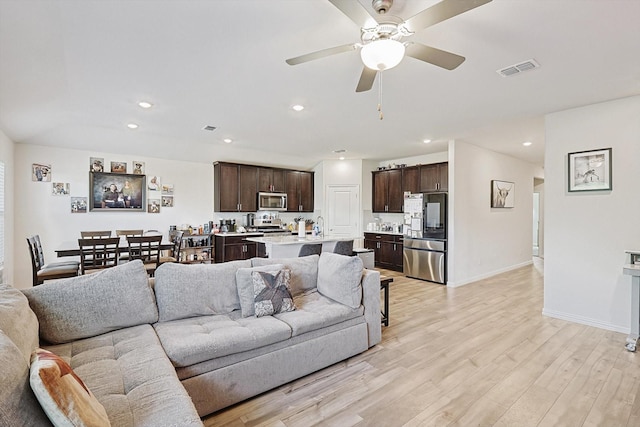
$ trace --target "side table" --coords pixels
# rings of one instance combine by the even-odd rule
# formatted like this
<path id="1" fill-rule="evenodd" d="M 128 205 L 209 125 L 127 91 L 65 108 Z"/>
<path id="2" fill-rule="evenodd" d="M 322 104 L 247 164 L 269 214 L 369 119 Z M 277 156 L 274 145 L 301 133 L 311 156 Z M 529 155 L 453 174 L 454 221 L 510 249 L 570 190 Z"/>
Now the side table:
<path id="1" fill-rule="evenodd" d="M 381 312 L 382 316 L 381 319 L 381 323 L 385 326 L 389 326 L 389 284 L 393 281 L 393 277 L 381 276 L 380 279 L 380 287 L 384 294 L 384 298 L 383 309 Z"/>

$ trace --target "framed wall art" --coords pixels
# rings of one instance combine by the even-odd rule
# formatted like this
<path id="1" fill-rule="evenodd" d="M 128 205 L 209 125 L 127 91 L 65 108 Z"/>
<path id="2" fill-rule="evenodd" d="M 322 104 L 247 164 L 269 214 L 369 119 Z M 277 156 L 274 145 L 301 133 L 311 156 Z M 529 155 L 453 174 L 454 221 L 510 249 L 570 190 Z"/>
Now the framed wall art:
<path id="1" fill-rule="evenodd" d="M 41 182 L 51 182 L 51 165 L 43 164 L 37 164 L 33 163 L 32 166 L 32 181 Z"/>
<path id="2" fill-rule="evenodd" d="M 146 175 L 121 174 L 92 172 L 90 174 L 90 196 L 89 205 L 90 211 L 144 211 L 146 206 Z"/>
<path id="3" fill-rule="evenodd" d="M 568 153 L 568 192 L 589 191 L 608 191 L 612 190 L 612 148 L 601 149 L 579 152 Z"/>
<path id="4" fill-rule="evenodd" d="M 515 183 L 506 181 L 492 180 L 491 183 L 491 208 L 513 208 L 515 205 Z"/>
<path id="5" fill-rule="evenodd" d="M 128 163 L 124 162 L 111 161 L 111 173 L 121 173 L 123 174 L 127 172 L 127 164 Z"/>

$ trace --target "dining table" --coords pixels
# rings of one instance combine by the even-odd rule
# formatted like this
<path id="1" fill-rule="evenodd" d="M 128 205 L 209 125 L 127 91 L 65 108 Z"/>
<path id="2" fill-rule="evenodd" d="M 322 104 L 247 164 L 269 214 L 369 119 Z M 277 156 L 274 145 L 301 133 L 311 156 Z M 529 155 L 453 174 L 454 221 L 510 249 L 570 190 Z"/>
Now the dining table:
<path id="1" fill-rule="evenodd" d="M 67 257 L 80 256 L 80 249 L 77 241 L 67 241 L 62 243 L 58 248 L 54 250 L 58 258 L 59 257 Z M 119 245 L 118 249 L 118 253 L 127 253 L 129 250 L 128 243 L 126 238 L 122 238 Z M 160 250 L 173 250 L 173 242 L 166 240 L 162 240 L 160 244 Z"/>

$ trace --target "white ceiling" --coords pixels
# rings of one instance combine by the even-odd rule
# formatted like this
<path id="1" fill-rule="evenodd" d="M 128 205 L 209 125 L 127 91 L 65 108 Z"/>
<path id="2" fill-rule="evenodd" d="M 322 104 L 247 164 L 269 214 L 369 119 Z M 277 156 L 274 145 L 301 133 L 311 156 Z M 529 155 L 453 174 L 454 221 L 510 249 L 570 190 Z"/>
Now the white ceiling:
<path id="1" fill-rule="evenodd" d="M 347 149 L 346 157 L 385 160 L 444 150 L 448 139 L 463 140 L 542 165 L 544 152 L 544 113 L 640 94 L 640 0 L 497 0 L 417 33 L 412 40 L 465 56 L 467 61 L 452 72 L 406 57 L 399 66 L 384 73 L 382 88 L 384 120 L 379 120 L 376 109 L 379 95 L 377 80 L 370 92 L 354 93 L 362 68 L 358 52 L 349 52 L 295 66 L 286 65 L 285 59 L 318 50 L 359 41 L 359 27 L 326 0 L 73 0 L 0 0 L 0 128 L 15 142 L 207 162 L 227 160 L 304 168 L 312 167 L 321 160 L 338 157 L 331 150 Z M 432 0 L 396 0 L 390 13 L 405 19 L 436 3 Z M 510 78 L 501 77 L 496 70 L 533 58 L 542 67 Z M 155 104 L 151 110 L 141 110 L 135 102 L 145 99 Z M 299 114 L 289 108 L 299 102 L 307 107 Z M 135 121 L 140 127 L 132 132 L 125 125 Z M 218 127 L 213 133 L 201 130 L 207 124 Z M 225 137 L 233 138 L 233 145 L 221 142 Z M 420 142 L 427 137 L 435 141 L 427 145 Z M 530 148 L 521 146 L 527 140 L 534 142 Z M 370 0 L 358 0 L 369 9 Z"/>

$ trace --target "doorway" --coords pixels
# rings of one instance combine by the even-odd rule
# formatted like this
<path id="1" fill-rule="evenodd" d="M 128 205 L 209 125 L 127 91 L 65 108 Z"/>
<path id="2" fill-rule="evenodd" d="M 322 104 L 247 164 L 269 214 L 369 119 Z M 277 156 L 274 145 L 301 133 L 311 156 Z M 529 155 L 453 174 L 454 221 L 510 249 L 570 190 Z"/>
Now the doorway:
<path id="1" fill-rule="evenodd" d="M 539 221 L 540 215 L 539 217 L 540 209 L 540 193 L 534 192 L 533 195 L 533 252 L 533 256 L 539 256 L 540 251 L 539 248 Z"/>
<path id="2" fill-rule="evenodd" d="M 327 185 L 327 217 L 326 234 L 334 236 L 357 236 L 359 232 L 360 211 L 359 206 L 359 185 Z"/>

